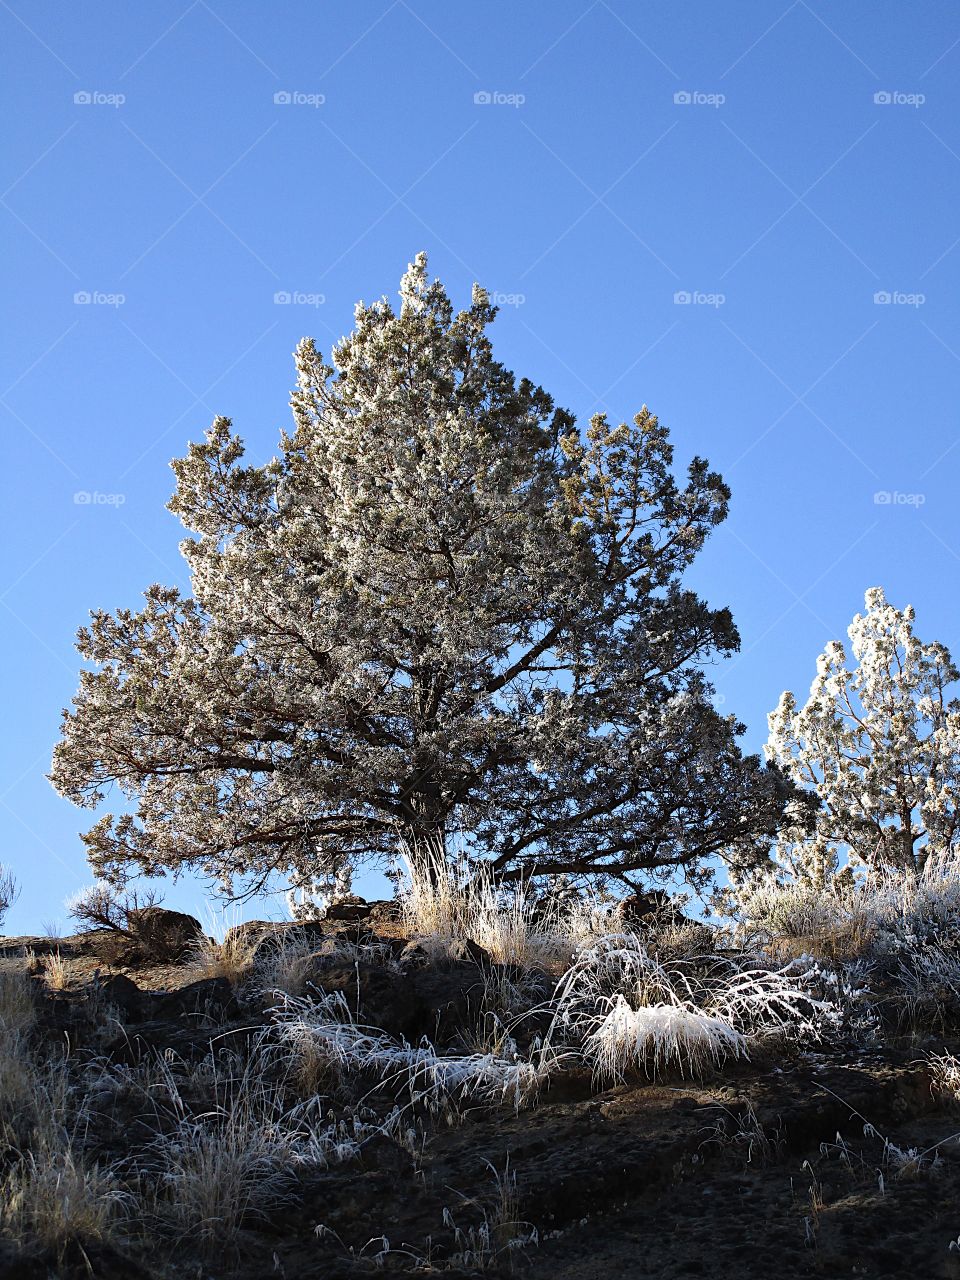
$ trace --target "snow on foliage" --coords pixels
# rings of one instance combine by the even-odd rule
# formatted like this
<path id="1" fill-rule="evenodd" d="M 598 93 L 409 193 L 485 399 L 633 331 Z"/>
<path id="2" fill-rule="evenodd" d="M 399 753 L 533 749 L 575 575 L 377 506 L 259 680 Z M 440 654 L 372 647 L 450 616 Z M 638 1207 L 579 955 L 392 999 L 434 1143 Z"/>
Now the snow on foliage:
<path id="1" fill-rule="evenodd" d="M 649 954 L 642 938 L 633 931 L 610 935 L 581 950 L 555 992 L 556 1011 L 549 1038 L 575 1040 L 598 1075 L 615 1080 L 638 1068 L 655 1075 L 670 1066 L 688 1074 L 699 1074 L 707 1065 L 746 1055 L 749 1044 L 771 1036 L 814 1037 L 834 1013 L 830 1003 L 814 996 L 809 978 L 797 964 L 770 971 L 730 956 L 708 955 L 667 961 Z"/>
<path id="2" fill-rule="evenodd" d="M 534 1097 L 549 1073 L 549 1054 L 541 1051 L 535 1061 L 502 1058 L 494 1054 L 441 1054 L 425 1038 L 416 1047 L 376 1029 L 357 1025 L 341 992 L 314 1000 L 283 995 L 278 1005 L 271 1011 L 281 1047 L 312 1060 L 320 1059 L 334 1080 L 365 1074 L 376 1078 L 380 1086 L 407 1093 L 411 1102 L 424 1104 L 431 1112 L 466 1101 L 494 1104 L 510 1103 L 517 1108 Z"/>
<path id="3" fill-rule="evenodd" d="M 864 613 L 855 616 L 848 630 L 853 666 L 842 643 L 832 640 L 821 655 L 807 702 L 799 709 L 793 694 L 786 691 L 769 718 L 768 758 L 782 767 L 796 784 L 809 789 L 818 802 L 812 837 L 798 808 L 781 831 L 776 851 L 779 863 L 789 874 L 821 883 L 833 876 L 845 854 L 855 866 L 896 868 L 909 873 L 921 872 L 929 859 L 960 849 L 960 702 L 945 691 L 959 676 L 948 650 L 941 643 L 922 643 L 914 633 L 914 611 L 910 605 L 901 611 L 887 602 L 880 587 L 866 591 Z"/>
<path id="4" fill-rule="evenodd" d="M 495 360 L 489 332 L 497 310 L 481 287 L 460 312 L 419 254 L 402 279 L 399 310 L 385 299 L 356 308 L 354 329 L 325 357 L 307 337 L 297 347 L 292 430 L 266 465 L 249 465 L 229 419 L 221 416 L 173 467 L 178 485 L 169 505 L 189 532 L 181 548 L 190 570 L 191 594 L 154 584 L 141 610 L 96 611 L 77 637 L 85 666 L 55 754 L 50 779 L 75 804 L 97 809 L 115 786 L 124 802 L 119 813 L 105 813 L 83 837 L 95 875 L 116 880 L 192 868 L 217 881 L 257 891 L 275 871 L 290 879 L 297 914 L 318 912 L 359 864 L 383 865 L 401 836 L 416 841 L 467 831 L 475 856 L 491 858 L 499 879 L 525 879 L 531 874 L 625 874 L 679 865 L 708 877 L 714 854 L 753 863 L 762 858 L 792 787 L 737 744 L 742 728 L 714 707 L 705 668 L 740 644 L 729 610 L 712 608 L 684 585 L 685 573 L 727 510 L 730 490 L 702 457 L 677 478 L 669 434 L 645 405 L 626 423 L 597 414 L 582 428 L 541 389 Z"/>

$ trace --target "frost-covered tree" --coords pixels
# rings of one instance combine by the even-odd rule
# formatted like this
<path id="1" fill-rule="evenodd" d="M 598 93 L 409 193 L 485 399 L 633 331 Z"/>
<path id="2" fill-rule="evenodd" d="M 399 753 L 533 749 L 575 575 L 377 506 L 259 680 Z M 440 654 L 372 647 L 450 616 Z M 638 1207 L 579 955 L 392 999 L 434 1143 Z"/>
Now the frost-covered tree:
<path id="1" fill-rule="evenodd" d="M 142 611 L 97 612 L 77 645 L 89 664 L 55 752 L 52 780 L 63 795 L 94 808 L 114 783 L 136 811 L 104 816 L 84 837 L 95 873 L 119 879 L 130 869 L 150 874 L 187 867 L 254 888 L 278 871 L 302 888 L 335 881 L 356 862 L 392 855 L 399 839 L 443 842 L 454 832 L 503 879 L 543 873 L 696 871 L 715 852 L 755 861 L 774 829 L 790 787 L 777 770 L 738 750 L 739 724 L 716 713 L 699 663 L 737 648 L 739 638 L 727 609 L 713 610 L 681 585 L 682 574 L 727 510 L 729 489 L 701 458 L 693 459 L 683 485 L 674 480 L 667 432 L 645 407 L 630 425 L 612 426 L 599 414 L 583 435 L 543 390 L 494 361 L 487 331 L 496 310 L 476 285 L 470 307 L 458 313 L 420 255 L 402 279 L 398 311 L 385 299 L 355 308 L 355 330 L 334 347 L 329 365 L 309 338 L 297 346 L 293 435 L 282 435 L 280 455 L 261 467 L 242 465 L 243 446 L 224 417 L 173 466 L 178 484 L 170 506 L 193 535 L 181 545 L 192 575 L 192 597 L 153 585 Z"/>
<path id="2" fill-rule="evenodd" d="M 945 692 L 959 675 L 947 649 L 940 643 L 923 643 L 914 635 L 914 610 L 908 605 L 902 612 L 887 602 L 881 588 L 866 591 L 864 613 L 855 616 L 848 630 L 853 666 L 841 641 L 830 642 L 820 657 L 808 700 L 799 710 L 793 695 L 786 691 L 769 719 L 768 758 L 780 765 L 797 784 L 812 789 L 819 801 L 812 838 L 787 821 L 777 848 L 779 862 L 801 878 L 824 883 L 847 855 L 853 865 L 883 866 L 916 875 L 932 855 L 960 850 L 960 703 Z"/>

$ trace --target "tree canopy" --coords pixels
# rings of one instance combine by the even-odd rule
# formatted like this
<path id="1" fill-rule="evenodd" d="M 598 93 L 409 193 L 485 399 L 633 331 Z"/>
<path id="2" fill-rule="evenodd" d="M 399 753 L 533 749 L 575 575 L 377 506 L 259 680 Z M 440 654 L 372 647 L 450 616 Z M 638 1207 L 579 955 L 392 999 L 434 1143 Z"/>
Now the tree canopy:
<path id="1" fill-rule="evenodd" d="M 594 416 L 584 433 L 544 390 L 494 360 L 488 330 L 496 312 L 482 287 L 459 313 L 420 255 L 402 278 L 398 310 L 385 299 L 355 308 L 355 329 L 324 359 L 311 338 L 297 345 L 292 431 L 266 466 L 244 465 L 244 446 L 223 417 L 173 465 L 177 484 L 170 506 L 191 534 L 180 546 L 191 572 L 192 596 L 154 584 L 141 611 L 96 612 L 77 645 L 88 664 L 55 752 L 51 781 L 80 806 L 97 807 L 116 783 L 130 811 L 103 816 L 84 837 L 95 872 L 109 878 L 192 867 L 225 881 L 260 886 L 276 871 L 307 888 L 365 860 L 392 856 L 399 839 L 446 841 L 454 831 L 505 880 L 550 873 L 699 874 L 714 853 L 749 863 L 762 857 L 792 789 L 777 769 L 738 749 L 743 726 L 716 711 L 702 665 L 740 643 L 728 609 L 713 609 L 681 584 L 684 572 L 727 511 L 730 490 L 699 456 L 677 482 L 667 431 L 644 406 L 629 425 Z"/>
<path id="2" fill-rule="evenodd" d="M 910 605 L 901 611 L 886 601 L 882 588 L 867 590 L 864 614 L 856 614 L 848 630 L 853 664 L 841 642 L 830 642 L 821 656 L 807 702 L 799 709 L 792 693 L 786 691 L 769 719 L 768 756 L 817 798 L 814 833 L 785 824 L 777 850 L 779 862 L 795 874 L 822 883 L 836 872 L 841 859 L 848 856 L 855 865 L 893 868 L 911 875 L 921 871 L 930 856 L 960 851 L 960 703 L 946 689 L 960 677 L 947 649 L 941 643 L 923 643 L 914 633 L 915 612 Z"/>

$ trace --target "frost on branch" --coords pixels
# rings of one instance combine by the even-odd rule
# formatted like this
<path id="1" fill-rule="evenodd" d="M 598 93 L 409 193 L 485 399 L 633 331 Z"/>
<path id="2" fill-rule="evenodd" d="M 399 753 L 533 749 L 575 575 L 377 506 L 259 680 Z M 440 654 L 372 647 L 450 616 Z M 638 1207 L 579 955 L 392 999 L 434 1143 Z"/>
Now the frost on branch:
<path id="1" fill-rule="evenodd" d="M 768 755 L 799 785 L 812 791 L 818 803 L 812 839 L 788 820 L 777 847 L 778 860 L 785 871 L 822 885 L 832 877 L 846 855 L 854 866 L 893 868 L 912 876 L 922 871 L 928 860 L 960 850 L 958 791 L 960 787 L 960 702 L 947 691 L 959 675 L 948 651 L 941 643 L 923 643 L 914 633 L 914 611 L 909 605 L 901 611 L 887 602 L 880 587 L 866 592 L 865 612 L 855 616 L 848 630 L 850 654 L 839 640 L 829 643 L 820 658 L 807 702 L 799 709 L 793 694 L 786 691 L 769 719 Z"/>
<path id="2" fill-rule="evenodd" d="M 170 505 L 188 531 L 181 548 L 191 573 L 191 595 L 153 585 L 140 611 L 95 612 L 77 641 L 85 666 L 54 757 L 52 780 L 62 794 L 90 809 L 119 791 L 122 813 L 104 813 L 83 838 L 97 878 L 193 870 L 253 892 L 280 873 L 294 885 L 300 911 L 360 863 L 388 863 L 402 837 L 413 848 L 469 831 L 472 860 L 488 860 L 498 880 L 594 872 L 626 882 L 636 873 L 700 875 L 715 853 L 749 866 L 763 856 L 792 788 L 778 771 L 739 751 L 740 725 L 716 712 L 702 667 L 740 644 L 732 618 L 683 587 L 683 575 L 727 510 L 730 490 L 700 457 L 677 479 L 667 430 L 645 406 L 627 423 L 596 415 L 584 430 L 540 388 L 495 361 L 488 331 L 497 311 L 480 287 L 458 313 L 420 254 L 401 282 L 398 310 L 386 298 L 356 307 L 354 328 L 325 358 L 309 338 L 297 346 L 292 429 L 266 466 L 249 466 L 230 420 L 221 416 L 173 467 L 177 488 Z"/>

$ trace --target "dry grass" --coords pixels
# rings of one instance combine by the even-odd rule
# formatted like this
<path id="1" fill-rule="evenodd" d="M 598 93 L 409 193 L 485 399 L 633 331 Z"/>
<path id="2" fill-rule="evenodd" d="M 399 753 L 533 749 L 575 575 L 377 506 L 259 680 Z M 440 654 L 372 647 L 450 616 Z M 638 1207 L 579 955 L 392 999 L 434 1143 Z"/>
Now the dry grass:
<path id="1" fill-rule="evenodd" d="M 296 997 L 304 996 L 317 969 L 317 957 L 320 952 L 315 937 L 305 928 L 292 927 L 269 938 L 259 950 L 253 967 L 251 985 L 256 996 L 263 999 L 277 992 Z"/>
<path id="2" fill-rule="evenodd" d="M 159 1173 L 157 1205 L 161 1218 L 179 1234 L 188 1235 L 205 1250 L 235 1238 L 243 1222 L 253 1217 L 264 1217 L 283 1202 L 282 1189 L 289 1180 L 278 1157 L 277 1144 L 252 1110 L 241 1105 L 207 1122 L 184 1122 L 172 1137 L 158 1144 Z"/>
<path id="3" fill-rule="evenodd" d="M 874 950 L 877 940 L 877 926 L 863 915 L 859 914 L 845 920 L 840 920 L 813 933 L 789 935 L 770 938 L 765 948 L 782 963 L 806 955 L 816 960 L 834 964 L 842 964 L 865 958 Z"/>
<path id="4" fill-rule="evenodd" d="M 442 847 L 430 846 L 419 850 L 406 849 L 400 858 L 405 878 L 398 902 L 405 934 L 416 939 L 435 960 L 442 960 L 455 944 L 470 940 L 484 949 L 494 964 L 541 969 L 557 975 L 567 966 L 579 946 L 610 930 L 617 917 L 612 905 L 582 899 L 564 908 L 559 902 L 535 899 L 530 885 L 520 884 L 505 890 L 496 884 L 488 865 L 470 866 L 464 861 L 451 861 Z"/>
<path id="5" fill-rule="evenodd" d="M 34 1025 L 36 1018 L 36 1009 L 29 978 L 21 970 L 0 970 L 0 1033 L 22 1033 L 27 1031 Z"/>
<path id="6" fill-rule="evenodd" d="M 67 988 L 69 980 L 66 962 L 59 951 L 43 956 L 40 960 L 40 971 L 47 986 L 54 991 L 62 991 Z"/>
<path id="7" fill-rule="evenodd" d="M 0 1219 L 6 1232 L 19 1242 L 61 1254 L 67 1245 L 78 1242 L 81 1246 L 114 1238 L 133 1203 L 133 1197 L 120 1186 L 114 1174 L 95 1165 L 85 1167 L 68 1145 L 60 1149 L 31 1151 L 18 1161 L 3 1180 L 0 1201 Z"/>
<path id="8" fill-rule="evenodd" d="M 201 970 L 204 977 L 226 978 L 235 989 L 250 978 L 258 945 L 261 936 L 254 931 L 237 929 L 238 920 L 208 913 L 209 936 L 201 934 L 191 952 L 191 958 Z"/>

